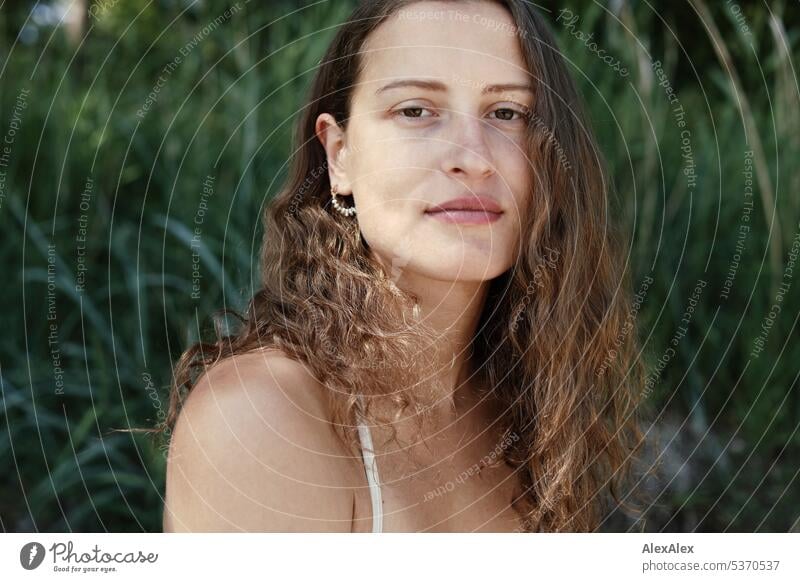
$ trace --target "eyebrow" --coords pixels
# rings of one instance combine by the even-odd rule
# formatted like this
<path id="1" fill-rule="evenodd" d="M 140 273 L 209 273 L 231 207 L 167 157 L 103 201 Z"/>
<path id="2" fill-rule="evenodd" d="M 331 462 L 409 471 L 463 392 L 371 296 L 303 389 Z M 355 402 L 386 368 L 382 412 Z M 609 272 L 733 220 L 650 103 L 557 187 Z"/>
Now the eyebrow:
<path id="1" fill-rule="evenodd" d="M 407 87 L 416 87 L 433 91 L 447 91 L 447 87 L 444 83 L 437 81 L 418 79 L 405 79 L 392 82 L 387 84 L 377 90 L 376 95 L 392 89 Z M 534 93 L 533 88 L 531 84 L 504 83 L 484 86 L 481 92 L 482 94 L 519 90 Z"/>

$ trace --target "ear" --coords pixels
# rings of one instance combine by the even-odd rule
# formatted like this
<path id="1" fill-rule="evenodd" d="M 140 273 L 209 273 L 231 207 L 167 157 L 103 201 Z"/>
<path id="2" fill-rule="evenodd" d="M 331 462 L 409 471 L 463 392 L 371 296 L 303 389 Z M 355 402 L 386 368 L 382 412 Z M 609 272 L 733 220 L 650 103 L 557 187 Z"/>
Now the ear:
<path id="1" fill-rule="evenodd" d="M 315 126 L 315 132 L 326 152 L 330 185 L 337 186 L 339 195 L 348 195 L 352 193 L 351 186 L 347 172 L 346 163 L 347 148 L 344 131 L 340 128 L 334 117 L 326 112 L 318 116 Z"/>

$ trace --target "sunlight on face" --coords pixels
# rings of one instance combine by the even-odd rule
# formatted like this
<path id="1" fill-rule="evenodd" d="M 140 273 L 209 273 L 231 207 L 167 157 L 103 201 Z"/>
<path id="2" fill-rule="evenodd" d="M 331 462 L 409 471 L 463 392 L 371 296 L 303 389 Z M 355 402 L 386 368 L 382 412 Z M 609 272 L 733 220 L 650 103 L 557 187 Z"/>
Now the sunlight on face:
<path id="1" fill-rule="evenodd" d="M 519 243 L 521 218 L 527 206 L 530 186 L 529 161 L 526 154 L 526 117 L 533 105 L 532 80 L 524 62 L 512 18 L 501 6 L 486 2 L 445 3 L 421 1 L 398 11 L 373 32 L 364 44 L 364 71 L 354 90 L 350 122 L 344 139 L 342 192 L 353 194 L 360 229 L 372 252 L 398 276 L 399 271 L 442 281 L 485 281 L 496 277 L 511 267 Z M 483 208 L 468 210 L 458 205 L 446 212 L 431 207 L 461 197 L 480 200 Z"/>

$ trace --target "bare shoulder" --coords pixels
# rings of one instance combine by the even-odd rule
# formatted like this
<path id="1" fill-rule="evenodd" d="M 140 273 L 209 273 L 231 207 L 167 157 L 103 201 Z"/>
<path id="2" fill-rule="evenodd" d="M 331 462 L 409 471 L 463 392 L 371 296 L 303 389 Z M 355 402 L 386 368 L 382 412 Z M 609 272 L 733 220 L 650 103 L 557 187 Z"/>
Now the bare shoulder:
<path id="1" fill-rule="evenodd" d="M 163 531 L 351 531 L 354 499 L 353 488 L 357 483 L 357 465 L 336 436 L 328 416 L 324 388 L 303 365 L 277 350 L 264 350 L 230 357 L 207 370 L 190 392 L 175 424 L 168 455 Z"/>

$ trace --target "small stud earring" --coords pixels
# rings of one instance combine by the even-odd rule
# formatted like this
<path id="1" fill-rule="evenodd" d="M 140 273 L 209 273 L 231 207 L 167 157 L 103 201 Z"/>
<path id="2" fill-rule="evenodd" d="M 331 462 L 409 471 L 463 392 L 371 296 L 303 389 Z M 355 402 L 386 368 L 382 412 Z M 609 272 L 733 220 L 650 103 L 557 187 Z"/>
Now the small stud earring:
<path id="1" fill-rule="evenodd" d="M 331 189 L 331 198 L 332 204 L 337 211 L 344 216 L 350 217 L 356 214 L 356 207 L 345 207 L 340 204 L 336 197 L 338 193 L 338 188 L 334 185 Z"/>

